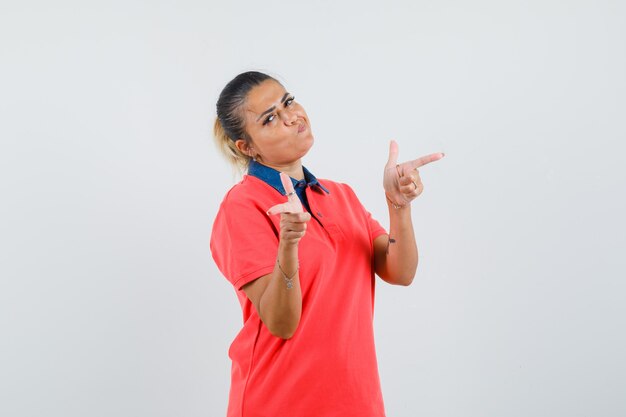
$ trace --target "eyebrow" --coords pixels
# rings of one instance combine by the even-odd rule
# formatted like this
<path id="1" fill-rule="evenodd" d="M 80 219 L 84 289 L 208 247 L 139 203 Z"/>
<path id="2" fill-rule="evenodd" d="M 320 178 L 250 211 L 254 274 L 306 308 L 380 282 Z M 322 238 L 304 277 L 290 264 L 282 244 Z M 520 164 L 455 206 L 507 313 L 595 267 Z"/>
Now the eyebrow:
<path id="1" fill-rule="evenodd" d="M 268 109 L 259 115 L 259 116 L 256 120 L 257 122 L 265 115 L 269 113 L 270 113 L 276 109 L 276 106 L 272 106 L 272 107 Z M 286 92 L 282 98 L 280 103 L 284 103 L 287 98 L 290 94 L 289 92 Z"/>

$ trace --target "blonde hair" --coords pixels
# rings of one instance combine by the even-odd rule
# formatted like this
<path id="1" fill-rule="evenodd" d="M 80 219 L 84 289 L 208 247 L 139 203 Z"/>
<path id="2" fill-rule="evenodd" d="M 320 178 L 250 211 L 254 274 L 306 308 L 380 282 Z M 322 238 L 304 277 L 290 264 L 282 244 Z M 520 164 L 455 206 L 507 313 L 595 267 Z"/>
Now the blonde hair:
<path id="1" fill-rule="evenodd" d="M 247 171 L 249 164 L 252 159 L 250 156 L 245 154 L 238 149 L 235 143 L 226 133 L 218 117 L 215 121 L 213 130 L 215 142 L 219 150 L 226 159 L 233 167 L 236 172 L 243 173 Z M 244 140 L 248 141 L 247 138 L 241 138 Z"/>

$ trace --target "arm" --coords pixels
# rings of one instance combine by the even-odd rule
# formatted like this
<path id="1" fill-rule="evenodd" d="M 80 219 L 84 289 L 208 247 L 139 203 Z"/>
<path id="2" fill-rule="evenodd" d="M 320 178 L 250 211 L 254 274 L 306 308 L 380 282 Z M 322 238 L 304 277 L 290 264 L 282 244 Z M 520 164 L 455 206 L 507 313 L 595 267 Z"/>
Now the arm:
<path id="1" fill-rule="evenodd" d="M 285 339 L 291 338 L 295 332 L 299 324 L 302 308 L 302 295 L 299 281 L 298 264 L 298 243 L 305 233 L 307 224 L 311 217 L 309 213 L 303 212 L 302 207 L 288 176 L 281 174 L 281 179 L 288 194 L 288 202 L 272 207 L 267 213 L 271 215 L 281 213 L 279 244 L 277 254 L 277 261 L 272 272 L 253 281 L 243 286 L 242 289 L 255 307 L 260 318 L 272 335 Z"/>
<path id="2" fill-rule="evenodd" d="M 418 251 L 415 239 L 411 215 L 411 208 L 410 203 L 422 193 L 423 187 L 417 168 L 429 163 L 443 158 L 443 153 L 431 154 L 403 164 L 397 164 L 398 147 L 395 141 L 391 141 L 390 145 L 389 158 L 385 167 L 383 180 L 390 218 L 390 226 L 389 235 L 382 235 L 374 240 L 374 264 L 377 275 L 387 282 L 398 285 L 411 285 L 416 272 L 418 263 Z"/>
<path id="3" fill-rule="evenodd" d="M 375 271 L 382 279 L 391 284 L 407 286 L 411 284 L 415 275 L 418 263 L 418 252 L 412 223 L 410 206 L 406 206 L 396 210 L 388 201 L 390 221 L 390 231 L 389 235 L 385 234 L 378 237 L 374 240 L 374 251 Z"/>

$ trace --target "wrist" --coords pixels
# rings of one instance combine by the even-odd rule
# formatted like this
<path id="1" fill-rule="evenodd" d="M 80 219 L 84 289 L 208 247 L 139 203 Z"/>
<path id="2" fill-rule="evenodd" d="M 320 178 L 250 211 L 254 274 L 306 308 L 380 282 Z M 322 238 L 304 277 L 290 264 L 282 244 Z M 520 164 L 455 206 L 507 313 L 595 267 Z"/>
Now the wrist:
<path id="1" fill-rule="evenodd" d="M 283 240 L 279 242 L 278 251 L 279 254 L 282 254 L 287 256 L 291 255 L 295 255 L 297 258 L 298 250 L 298 242 L 288 242 Z"/>
<path id="2" fill-rule="evenodd" d="M 406 203 L 400 205 L 396 204 L 391 200 L 387 194 L 386 192 L 385 195 L 388 207 L 391 211 L 400 211 L 405 210 L 410 207 L 410 202 L 404 202 Z"/>

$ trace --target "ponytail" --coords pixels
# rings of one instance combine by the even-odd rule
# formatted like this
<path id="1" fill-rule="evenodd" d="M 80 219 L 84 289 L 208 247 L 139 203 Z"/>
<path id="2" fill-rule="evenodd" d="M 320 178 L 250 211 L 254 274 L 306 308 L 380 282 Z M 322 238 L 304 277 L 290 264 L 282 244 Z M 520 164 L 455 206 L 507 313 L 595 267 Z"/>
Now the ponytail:
<path id="1" fill-rule="evenodd" d="M 252 158 L 249 156 L 241 152 L 236 146 L 234 140 L 230 139 L 223 127 L 218 117 L 217 119 L 216 117 L 214 125 L 214 133 L 215 143 L 222 154 L 235 169 L 235 170 L 244 173 L 247 169 Z"/>

